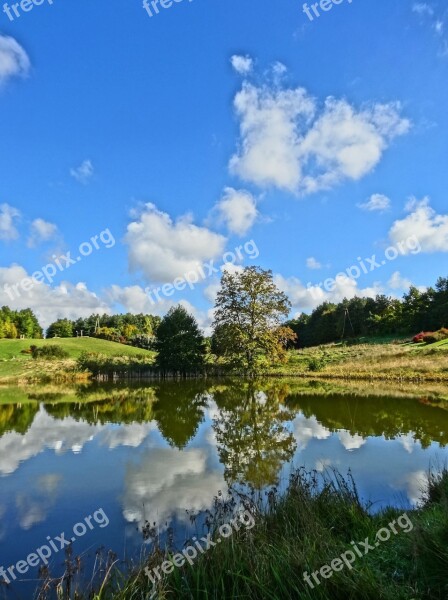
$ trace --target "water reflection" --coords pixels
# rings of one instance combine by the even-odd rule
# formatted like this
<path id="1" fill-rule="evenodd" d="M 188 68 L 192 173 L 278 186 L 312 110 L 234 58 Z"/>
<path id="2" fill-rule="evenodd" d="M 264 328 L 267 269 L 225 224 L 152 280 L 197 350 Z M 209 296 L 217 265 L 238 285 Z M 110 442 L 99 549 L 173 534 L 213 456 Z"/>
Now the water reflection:
<path id="1" fill-rule="evenodd" d="M 363 498 L 374 500 L 377 507 L 392 502 L 414 503 L 419 500 L 430 462 L 442 464 L 448 457 L 448 398 L 444 388 L 383 390 L 370 386 L 358 387 L 296 381 L 272 380 L 260 383 L 236 382 L 186 382 L 131 386 L 117 385 L 95 385 L 64 388 L 47 387 L 21 388 L 0 391 L 0 564 L 17 562 L 45 542 L 47 535 L 57 535 L 102 505 L 111 521 L 109 527 L 76 542 L 76 552 L 102 545 L 124 555 L 138 554 L 142 541 L 141 530 L 146 520 L 159 523 L 162 532 L 170 524 L 177 526 L 185 540 L 191 511 L 200 512 L 211 508 L 215 495 L 233 484 L 247 484 L 257 490 L 286 482 L 292 465 L 322 470 L 335 467 L 344 472 L 351 467 Z"/>
<path id="2" fill-rule="evenodd" d="M 296 413 L 283 405 L 287 386 L 271 386 L 261 391 L 253 382 L 214 389 L 213 396 L 220 412 L 213 422 L 213 427 L 216 435 L 219 457 L 225 468 L 224 473 L 227 484 L 246 483 L 257 489 L 277 484 L 282 464 L 292 458 L 297 445 L 293 433 L 286 428 L 286 423 L 292 421 Z"/>

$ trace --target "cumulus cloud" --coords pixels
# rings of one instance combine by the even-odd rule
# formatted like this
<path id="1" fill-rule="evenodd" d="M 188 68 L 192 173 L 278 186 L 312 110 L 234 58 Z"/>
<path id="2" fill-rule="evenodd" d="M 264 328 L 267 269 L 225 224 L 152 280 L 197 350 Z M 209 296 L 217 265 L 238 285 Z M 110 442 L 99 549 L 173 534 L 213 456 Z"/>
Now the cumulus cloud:
<path id="1" fill-rule="evenodd" d="M 252 71 L 253 65 L 253 59 L 249 56 L 234 55 L 230 58 L 232 66 L 238 74 L 246 75 Z"/>
<path id="2" fill-rule="evenodd" d="M 224 252 L 226 238 L 204 227 L 198 226 L 192 223 L 191 216 L 187 215 L 181 217 L 174 222 L 167 213 L 159 211 L 154 204 L 146 204 L 144 210 L 136 219 L 128 225 L 125 240 L 129 248 L 129 264 L 132 271 L 140 271 L 148 282 L 169 282 L 193 270 L 197 270 L 199 264 L 208 259 L 216 258 Z"/>
<path id="3" fill-rule="evenodd" d="M 14 77 L 25 77 L 29 72 L 31 65 L 30 60 L 26 52 L 18 42 L 13 37 L 0 35 L 0 85 L 5 83 L 10 79 Z"/>
<path id="4" fill-rule="evenodd" d="M 204 331 L 206 335 L 211 335 L 211 324 L 213 320 L 213 309 L 205 310 L 200 310 L 183 298 L 174 298 L 172 299 L 162 298 L 160 302 L 151 301 L 150 297 L 142 287 L 137 285 L 122 287 L 118 285 L 113 285 L 105 291 L 105 296 L 108 302 L 112 305 L 118 304 L 127 312 L 134 314 L 147 313 L 163 317 L 171 308 L 181 304 L 187 311 L 194 316 L 197 321 L 200 328 Z"/>
<path id="5" fill-rule="evenodd" d="M 216 215 L 217 221 L 225 224 L 229 232 L 242 236 L 246 234 L 251 228 L 259 215 L 255 198 L 248 192 L 244 190 L 237 190 L 228 186 L 224 191 L 222 198 L 217 202 L 211 214 Z"/>
<path id="6" fill-rule="evenodd" d="M 338 434 L 339 439 L 346 450 L 351 451 L 361 448 L 367 441 L 361 436 L 357 434 L 353 435 L 347 431 L 341 430 Z"/>
<path id="7" fill-rule="evenodd" d="M 412 285 L 412 281 L 401 276 L 400 272 L 396 270 L 392 275 L 388 282 L 388 287 L 394 290 L 408 290 Z"/>
<path id="8" fill-rule="evenodd" d="M 46 242 L 56 238 L 58 234 L 58 229 L 56 225 L 52 223 L 45 221 L 44 219 L 38 218 L 33 221 L 30 228 L 30 235 L 27 243 L 29 247 L 34 247 L 43 242 Z"/>
<path id="9" fill-rule="evenodd" d="M 27 308 L 31 308 L 36 314 L 41 325 L 45 328 L 52 322 L 60 318 L 76 319 L 82 317 L 86 317 L 94 313 L 112 313 L 107 304 L 94 293 L 87 289 L 84 283 L 73 284 L 68 282 L 62 282 L 58 285 L 53 287 L 43 283 L 36 283 L 30 291 L 26 292 L 19 288 L 20 296 L 17 296 L 12 287 L 30 276 L 22 266 L 14 265 L 8 267 L 0 267 L 0 306 L 7 305 L 19 310 Z"/>
<path id="10" fill-rule="evenodd" d="M 308 284 L 306 287 L 297 277 L 292 277 L 286 278 L 279 274 L 274 274 L 274 280 L 276 284 L 289 298 L 294 309 L 300 312 L 314 309 L 325 301 L 337 303 L 342 302 L 345 298 L 350 299 L 359 296 L 374 298 L 376 295 L 384 292 L 383 287 L 378 283 L 374 283 L 371 287 L 359 288 L 358 283 L 355 279 L 347 277 L 343 278 L 339 277 L 335 280 L 335 284 L 332 291 L 327 291 L 317 284 Z"/>
<path id="11" fill-rule="evenodd" d="M 331 188 L 343 180 L 358 180 L 373 170 L 381 159 L 384 152 L 394 138 L 404 134 L 410 129 L 410 122 L 401 116 L 401 106 L 397 101 L 386 104 L 375 104 L 359 109 L 352 106 L 345 100 L 328 97 L 321 107 L 304 88 L 284 89 L 277 83 L 257 86 L 245 81 L 234 99 L 234 108 L 240 123 L 240 137 L 238 150 L 232 157 L 229 164 L 230 172 L 261 187 L 274 187 L 299 194 L 307 194 Z"/>
<path id="12" fill-rule="evenodd" d="M 0 204 L 0 240 L 6 241 L 10 241 L 18 238 L 19 234 L 16 225 L 16 221 L 21 217 L 20 211 L 6 203 Z"/>
<path id="13" fill-rule="evenodd" d="M 41 407 L 26 432 L 22 434 L 14 431 L 5 433 L 0 439 L 0 475 L 6 475 L 15 472 L 21 464 L 37 456 L 47 450 L 53 450 L 55 454 L 60 455 L 69 452 L 79 454 L 83 449 L 85 445 L 96 439 L 100 445 L 113 449 L 120 446 L 139 447 L 151 432 L 157 429 L 155 423 L 112 425 L 90 424 L 82 420 L 78 421 L 70 416 L 61 420 L 51 416 Z M 37 484 L 39 492 L 52 496 L 60 483 L 58 474 L 39 477 Z"/>
<path id="14" fill-rule="evenodd" d="M 407 204 L 406 209 L 409 214 L 403 219 L 394 222 L 389 232 L 390 239 L 393 243 L 397 243 L 410 237 L 415 236 L 418 240 L 420 244 L 422 252 L 430 253 L 439 252 L 448 252 L 448 214 L 444 215 L 438 214 L 430 205 L 430 199 L 426 197 L 421 200 L 413 198 Z M 402 251 L 405 253 L 411 253 L 407 247 Z"/>
<path id="15" fill-rule="evenodd" d="M 136 522 L 143 526 L 145 520 L 155 522 L 163 528 L 174 517 L 185 524 L 190 521 L 186 510 L 201 511 L 212 508 L 214 496 L 220 491 L 226 492 L 227 487 L 220 471 L 211 470 L 208 466 L 208 456 L 211 448 L 195 448 L 181 451 L 173 448 L 154 448 L 144 454 L 139 464 L 132 463 L 128 467 L 125 482 L 124 507 L 123 511 L 125 519 L 130 522 Z"/>
<path id="16" fill-rule="evenodd" d="M 308 418 L 301 413 L 293 420 L 294 433 L 297 443 L 298 450 L 304 450 L 308 445 L 311 440 L 315 439 L 320 440 L 324 440 L 331 437 L 331 431 L 320 423 L 315 416 Z"/>
<path id="17" fill-rule="evenodd" d="M 386 196 L 382 194 L 374 194 L 364 203 L 358 204 L 358 207 L 366 211 L 372 212 L 376 211 L 383 212 L 387 211 L 390 207 L 391 203 L 390 199 Z"/>
<path id="18" fill-rule="evenodd" d="M 86 159 L 82 162 L 80 166 L 70 169 L 70 175 L 74 178 L 80 183 L 85 184 L 90 180 L 94 173 L 94 168 L 91 160 Z"/>

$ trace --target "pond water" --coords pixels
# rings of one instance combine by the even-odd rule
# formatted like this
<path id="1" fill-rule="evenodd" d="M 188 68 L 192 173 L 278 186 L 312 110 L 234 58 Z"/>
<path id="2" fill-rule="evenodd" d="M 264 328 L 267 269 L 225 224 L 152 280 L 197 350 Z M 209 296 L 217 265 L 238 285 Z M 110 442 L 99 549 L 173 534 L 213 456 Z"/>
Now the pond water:
<path id="1" fill-rule="evenodd" d="M 45 544 L 50 550 L 48 571 L 53 578 L 64 572 L 64 539 L 73 539 L 73 556 L 82 555 L 85 576 L 89 579 L 98 549 L 111 550 L 122 560 L 138 560 L 148 540 L 144 541 L 145 522 L 156 523 L 162 533 L 172 527 L 176 545 L 181 546 L 191 534 L 191 515 L 199 515 L 211 508 L 218 492 L 225 494 L 229 485 L 238 484 L 261 490 L 285 486 L 293 469 L 302 466 L 320 471 L 335 468 L 344 474 L 351 469 L 361 496 L 376 510 L 390 503 L 408 508 L 419 501 L 429 468 L 444 466 L 448 457 L 448 394 L 443 388 L 421 389 L 412 386 L 384 390 L 368 385 L 356 387 L 314 382 L 272 380 L 258 383 L 190 382 L 103 386 L 97 385 L 59 388 L 55 386 L 0 389 L 0 568 L 16 565 L 15 578 L 6 570 L 10 585 L 0 585 L 0 597 L 29 600 L 39 583 L 38 567 L 16 566 Z"/>

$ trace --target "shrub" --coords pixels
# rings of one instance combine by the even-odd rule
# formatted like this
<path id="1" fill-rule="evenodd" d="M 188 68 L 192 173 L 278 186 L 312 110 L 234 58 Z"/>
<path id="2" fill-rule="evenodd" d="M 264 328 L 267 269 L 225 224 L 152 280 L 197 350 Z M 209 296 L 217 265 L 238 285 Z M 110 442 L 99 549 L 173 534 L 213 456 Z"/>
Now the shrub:
<path id="1" fill-rule="evenodd" d="M 436 332 L 427 334 L 423 337 L 423 341 L 428 344 L 430 344 L 441 341 L 447 338 L 440 332 L 438 331 Z"/>
<path id="2" fill-rule="evenodd" d="M 41 347 L 31 346 L 30 349 L 33 359 L 43 359 L 47 360 L 69 358 L 69 353 L 60 346 L 56 345 L 48 345 Z"/>
<path id="3" fill-rule="evenodd" d="M 432 335 L 432 332 L 422 332 L 413 337 L 412 341 L 414 342 L 412 343 L 420 343 L 424 341 L 424 337 L 427 336 Z"/>
<path id="4" fill-rule="evenodd" d="M 324 357 L 311 357 L 309 360 L 308 365 L 308 369 L 309 371 L 316 372 L 320 371 L 326 366 L 327 362 Z"/>

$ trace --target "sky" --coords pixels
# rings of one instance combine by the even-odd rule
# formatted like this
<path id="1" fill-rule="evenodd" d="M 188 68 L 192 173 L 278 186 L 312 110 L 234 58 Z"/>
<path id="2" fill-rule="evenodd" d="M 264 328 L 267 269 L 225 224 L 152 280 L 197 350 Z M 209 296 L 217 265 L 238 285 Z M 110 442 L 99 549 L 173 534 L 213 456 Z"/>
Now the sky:
<path id="1" fill-rule="evenodd" d="M 44 327 L 57 318 L 76 318 L 99 312 L 145 312 L 162 315 L 173 305 L 183 303 L 208 332 L 221 272 L 256 265 L 273 271 L 276 283 L 292 301 L 291 317 L 311 310 L 322 302 L 383 293 L 400 298 L 411 284 L 423 289 L 446 274 L 448 243 L 447 168 L 448 146 L 448 11 L 442 2 L 395 0 L 323 0 L 320 4 L 289 0 L 275 3 L 264 0 L 159 0 L 155 8 L 138 0 L 117 1 L 23 0 L 21 4 L 5 3 L 0 10 L 0 306 L 34 309 Z"/>

